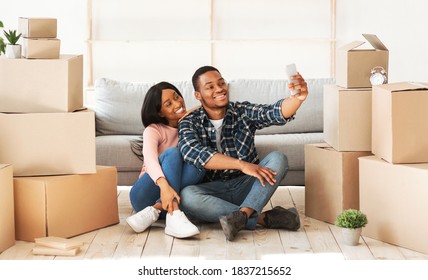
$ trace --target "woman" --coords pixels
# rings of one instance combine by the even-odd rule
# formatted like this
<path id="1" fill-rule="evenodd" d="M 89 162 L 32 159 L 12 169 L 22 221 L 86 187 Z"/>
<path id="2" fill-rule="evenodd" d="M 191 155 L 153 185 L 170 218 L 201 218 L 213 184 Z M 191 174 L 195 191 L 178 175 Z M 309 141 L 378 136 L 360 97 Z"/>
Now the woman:
<path id="1" fill-rule="evenodd" d="M 188 220 L 184 213 L 179 208 L 180 198 L 179 193 L 183 187 L 200 182 L 204 175 L 204 171 L 184 162 L 180 152 L 177 147 L 178 139 L 178 122 L 186 113 L 185 103 L 181 94 L 175 86 L 167 82 L 160 82 L 149 89 L 144 100 L 141 112 L 142 121 L 145 128 L 143 135 L 143 142 L 137 142 L 137 146 L 142 146 L 142 154 L 144 162 L 139 179 L 132 187 L 130 193 L 130 201 L 136 213 L 125 220 L 135 232 L 143 232 L 161 217 L 166 219 L 165 233 L 178 238 L 184 238 L 199 234 L 198 228 Z M 133 148 L 135 153 L 135 142 Z"/>

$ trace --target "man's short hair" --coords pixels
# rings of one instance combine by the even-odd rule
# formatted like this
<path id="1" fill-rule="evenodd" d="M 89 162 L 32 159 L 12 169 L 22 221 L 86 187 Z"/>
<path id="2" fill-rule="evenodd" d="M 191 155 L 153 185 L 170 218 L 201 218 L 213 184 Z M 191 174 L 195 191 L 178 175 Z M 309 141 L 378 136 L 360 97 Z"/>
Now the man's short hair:
<path id="1" fill-rule="evenodd" d="M 197 82 L 198 82 L 199 77 L 207 72 L 211 71 L 215 71 L 219 73 L 220 74 L 219 70 L 212 66 L 203 66 L 196 70 L 192 77 L 192 81 L 193 87 L 195 91 L 199 91 Z"/>

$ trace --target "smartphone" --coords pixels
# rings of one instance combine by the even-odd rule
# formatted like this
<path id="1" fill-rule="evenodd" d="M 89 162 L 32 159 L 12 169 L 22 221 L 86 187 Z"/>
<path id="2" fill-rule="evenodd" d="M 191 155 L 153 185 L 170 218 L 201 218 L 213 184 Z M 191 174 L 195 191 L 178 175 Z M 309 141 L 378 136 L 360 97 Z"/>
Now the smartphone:
<path id="1" fill-rule="evenodd" d="M 297 75 L 297 69 L 295 63 L 291 63 L 293 64 L 288 64 L 286 67 L 286 71 L 288 79 L 288 82 L 291 83 L 297 82 L 297 80 L 293 80 L 292 81 L 291 76 Z M 300 90 L 298 89 L 296 90 L 292 90 L 291 89 L 290 94 L 293 95 L 300 93 Z"/>

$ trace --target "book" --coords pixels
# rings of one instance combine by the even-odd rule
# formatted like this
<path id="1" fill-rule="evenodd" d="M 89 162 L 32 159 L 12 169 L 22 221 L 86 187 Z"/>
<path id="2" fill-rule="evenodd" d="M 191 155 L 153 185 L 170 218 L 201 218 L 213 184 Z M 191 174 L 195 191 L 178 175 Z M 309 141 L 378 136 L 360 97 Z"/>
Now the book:
<path id="1" fill-rule="evenodd" d="M 83 246 L 83 242 L 82 241 L 72 240 L 64 238 L 52 236 L 47 236 L 49 237 L 35 238 L 35 243 L 38 245 L 44 246 L 46 247 L 64 250 L 68 250 L 76 248 Z"/>
<path id="2" fill-rule="evenodd" d="M 35 255 L 43 255 L 62 256 L 76 256 L 77 254 L 80 250 L 80 248 L 78 247 L 70 249 L 60 249 L 42 246 L 36 244 L 34 248 L 33 246 L 32 253 Z"/>

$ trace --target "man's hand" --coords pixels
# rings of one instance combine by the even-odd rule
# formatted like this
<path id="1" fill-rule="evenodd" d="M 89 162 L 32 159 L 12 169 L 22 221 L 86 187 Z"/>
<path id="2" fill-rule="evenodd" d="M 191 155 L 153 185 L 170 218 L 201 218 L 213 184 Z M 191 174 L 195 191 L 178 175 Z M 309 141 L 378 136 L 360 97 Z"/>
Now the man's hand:
<path id="1" fill-rule="evenodd" d="M 266 167 L 261 166 L 254 164 L 249 163 L 244 161 L 240 161 L 241 168 L 240 169 L 242 172 L 246 174 L 257 178 L 260 182 L 263 187 L 265 187 L 265 181 L 266 181 L 271 185 L 273 185 L 276 181 L 275 174 L 276 176 L 276 171 L 273 170 Z"/>
<path id="2" fill-rule="evenodd" d="M 289 98 L 285 98 L 282 104 L 281 110 L 284 117 L 288 118 L 294 115 L 301 105 L 306 99 L 308 95 L 308 90 L 306 81 L 302 77 L 299 72 L 298 74 L 290 78 L 294 79 L 298 81 L 294 83 L 290 83 L 288 86 L 289 90 L 295 90 L 299 89 L 300 93 L 294 95 L 290 95 L 290 97 Z"/>
<path id="3" fill-rule="evenodd" d="M 297 75 L 291 77 L 291 79 L 296 80 L 297 80 L 297 82 L 288 84 L 288 89 L 291 90 L 300 90 L 300 93 L 294 94 L 296 95 L 291 95 L 290 98 L 294 98 L 300 100 L 300 101 L 304 101 L 307 97 L 308 95 L 308 91 L 307 84 L 303 77 L 302 77 L 299 72 Z"/>

